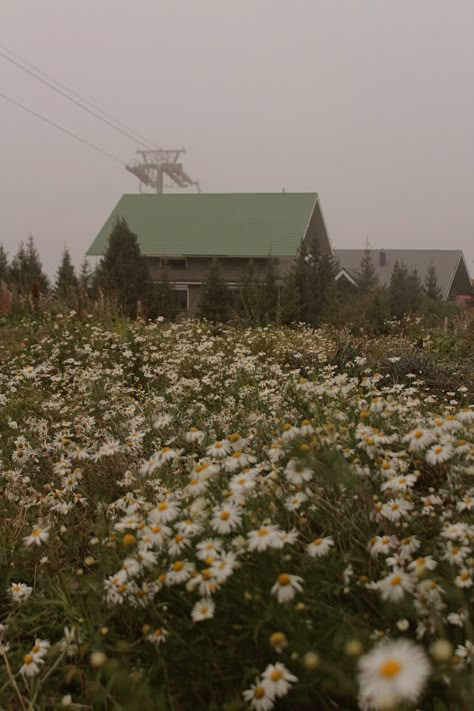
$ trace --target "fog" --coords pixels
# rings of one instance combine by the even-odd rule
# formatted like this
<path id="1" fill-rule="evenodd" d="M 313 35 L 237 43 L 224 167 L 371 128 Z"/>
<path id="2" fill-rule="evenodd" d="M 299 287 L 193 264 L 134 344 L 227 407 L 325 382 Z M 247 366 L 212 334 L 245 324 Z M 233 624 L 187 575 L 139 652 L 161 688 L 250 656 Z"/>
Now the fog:
<path id="1" fill-rule="evenodd" d="M 0 43 L 162 147 L 186 147 L 184 167 L 206 192 L 275 191 L 318 191 L 334 248 L 371 246 L 389 248 L 461 248 L 474 276 L 474 5 L 472 0 L 173 0 L 2 0 L 0 7 Z M 0 98 L 0 239 L 11 257 L 32 232 L 48 273 L 54 275 L 63 247 L 67 245 L 77 265 L 122 193 L 138 191 L 138 181 L 119 164 Z M 0 56 L 0 92 L 91 142 L 125 163 L 134 157 L 138 144 L 80 109 Z"/>

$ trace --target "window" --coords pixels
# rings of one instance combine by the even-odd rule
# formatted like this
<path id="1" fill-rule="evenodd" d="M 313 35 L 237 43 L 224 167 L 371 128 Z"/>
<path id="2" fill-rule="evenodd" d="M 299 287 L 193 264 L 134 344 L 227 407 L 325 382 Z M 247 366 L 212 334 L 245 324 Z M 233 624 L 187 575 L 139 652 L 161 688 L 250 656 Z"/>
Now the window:
<path id="1" fill-rule="evenodd" d="M 187 260 L 184 258 L 170 258 L 172 259 L 165 258 L 160 259 L 160 267 L 167 267 L 173 270 L 176 269 L 186 269 L 187 265 Z"/>
<path id="2" fill-rule="evenodd" d="M 180 311 L 189 311 L 189 291 L 187 287 L 174 287 L 175 292 L 177 300 L 177 304 Z"/>

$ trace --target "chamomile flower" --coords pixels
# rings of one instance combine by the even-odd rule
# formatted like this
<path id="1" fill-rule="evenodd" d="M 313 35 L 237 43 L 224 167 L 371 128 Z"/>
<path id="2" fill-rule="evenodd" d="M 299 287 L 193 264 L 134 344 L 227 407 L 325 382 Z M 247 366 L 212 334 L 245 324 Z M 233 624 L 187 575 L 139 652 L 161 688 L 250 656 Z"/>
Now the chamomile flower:
<path id="1" fill-rule="evenodd" d="M 331 548 L 334 544 L 334 539 L 330 536 L 325 537 L 319 537 L 314 539 L 311 543 L 306 546 L 306 550 L 311 557 L 321 557 L 327 554 Z"/>
<path id="2" fill-rule="evenodd" d="M 426 454 L 425 458 L 428 463 L 432 465 L 442 464 L 452 458 L 454 451 L 452 447 L 448 444 L 444 445 L 440 443 L 431 448 Z"/>
<path id="3" fill-rule="evenodd" d="M 29 586 L 24 583 L 11 583 L 10 587 L 8 591 L 11 598 L 15 603 L 19 603 L 23 602 L 29 598 L 33 592 L 33 588 Z"/>
<path id="4" fill-rule="evenodd" d="M 29 547 L 35 545 L 39 546 L 43 543 L 47 541 L 49 537 L 49 527 L 42 528 L 38 525 L 32 529 L 31 534 L 23 539 L 25 546 Z"/>
<path id="5" fill-rule="evenodd" d="M 430 673 L 430 665 L 424 650 L 409 640 L 401 639 L 397 640 L 379 643 L 371 652 L 361 657 L 358 663 L 359 703 L 362 710 L 367 711 L 390 708 L 405 702 L 415 702 L 422 693 Z"/>
<path id="6" fill-rule="evenodd" d="M 203 598 L 196 602 L 192 610 L 191 615 L 193 622 L 200 622 L 214 617 L 215 609 L 215 605 L 214 601 L 210 598 Z"/>
<path id="7" fill-rule="evenodd" d="M 247 533 L 248 543 L 248 547 L 250 551 L 263 551 L 269 548 L 279 548 L 284 547 L 280 537 L 281 532 L 278 527 L 272 524 L 268 524 Z"/>
<path id="8" fill-rule="evenodd" d="M 242 508 L 231 502 L 215 508 L 211 520 L 210 525 L 218 534 L 222 535 L 230 533 L 236 529 L 241 525 L 242 517 Z"/>
<path id="9" fill-rule="evenodd" d="M 251 685 L 249 689 L 243 691 L 243 696 L 244 700 L 249 703 L 250 707 L 256 711 L 269 711 L 273 709 L 275 696 L 271 692 L 264 684 L 264 683 L 257 678 L 254 684 Z"/>
<path id="10" fill-rule="evenodd" d="M 286 573 L 281 573 L 278 577 L 275 583 L 271 589 L 271 592 L 277 597 L 277 601 L 281 604 L 291 601 L 295 596 L 296 592 L 301 592 L 303 588 L 301 584 L 304 581 L 302 577 L 293 575 Z"/>
<path id="11" fill-rule="evenodd" d="M 268 665 L 262 675 L 262 683 L 270 694 L 277 698 L 285 696 L 291 688 L 292 685 L 298 681 L 298 678 L 287 669 L 284 664 L 277 662 L 277 663 Z"/>
<path id="12" fill-rule="evenodd" d="M 379 591 L 383 599 L 393 602 L 397 602 L 401 600 L 405 597 L 405 593 L 414 591 L 414 581 L 412 577 L 400 569 L 394 569 L 389 575 L 376 583 L 376 586 Z"/>

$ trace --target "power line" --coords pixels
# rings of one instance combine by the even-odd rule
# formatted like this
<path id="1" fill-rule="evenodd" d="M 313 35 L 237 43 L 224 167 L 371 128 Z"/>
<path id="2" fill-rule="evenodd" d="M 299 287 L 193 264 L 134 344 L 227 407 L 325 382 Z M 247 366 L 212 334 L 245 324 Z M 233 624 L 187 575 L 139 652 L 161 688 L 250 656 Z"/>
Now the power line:
<path id="1" fill-rule="evenodd" d="M 4 94 L 0 92 L 0 97 L 18 107 L 29 113 L 73 138 L 108 157 L 124 166 L 126 164 L 120 159 L 97 146 L 60 125 L 54 122 Z"/>
<path id="2" fill-rule="evenodd" d="M 105 123 L 115 130 L 146 147 L 150 147 L 153 143 L 139 134 L 122 122 L 107 113 L 61 83 L 3 45 L 0 43 L 0 47 L 13 56 L 20 60 L 24 64 L 21 64 L 2 52 L 0 50 L 0 56 L 5 59 L 61 95 L 65 98 Z M 121 126 L 128 130 L 123 130 L 120 126 Z M 43 80 L 42 76 L 48 78 Z M 50 83 L 54 82 L 57 86 Z M 27 68 L 31 67 L 33 71 Z"/>

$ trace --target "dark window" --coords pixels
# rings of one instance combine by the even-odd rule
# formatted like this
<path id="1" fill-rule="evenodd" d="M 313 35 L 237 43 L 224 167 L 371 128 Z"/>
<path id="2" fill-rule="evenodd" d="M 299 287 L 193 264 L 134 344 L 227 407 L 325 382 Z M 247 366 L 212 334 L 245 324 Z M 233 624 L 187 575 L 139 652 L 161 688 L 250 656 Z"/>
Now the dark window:
<path id="1" fill-rule="evenodd" d="M 188 304 L 188 289 L 184 287 L 182 288 L 175 288 L 175 292 L 177 300 L 178 308 L 182 311 L 187 311 L 189 307 Z"/>
<path id="2" fill-rule="evenodd" d="M 161 267 L 167 267 L 171 269 L 186 269 L 187 264 L 186 263 L 186 259 L 161 259 Z"/>

